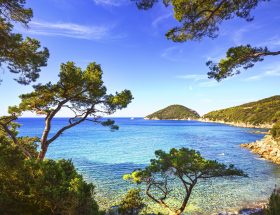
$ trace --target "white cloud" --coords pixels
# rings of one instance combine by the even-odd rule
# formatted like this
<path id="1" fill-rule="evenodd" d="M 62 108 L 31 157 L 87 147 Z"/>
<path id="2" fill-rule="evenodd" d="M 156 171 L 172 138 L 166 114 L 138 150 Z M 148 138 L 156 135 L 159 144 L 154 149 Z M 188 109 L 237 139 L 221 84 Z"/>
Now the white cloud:
<path id="1" fill-rule="evenodd" d="M 186 75 L 176 76 L 177 78 L 189 80 L 196 81 L 206 80 L 208 79 L 206 75 L 193 74 L 190 74 Z"/>
<path id="2" fill-rule="evenodd" d="M 200 87 L 207 87 L 205 88 L 210 87 L 214 87 L 218 86 L 218 82 L 215 80 L 210 80 L 208 81 L 201 82 L 197 85 Z"/>
<path id="3" fill-rule="evenodd" d="M 268 70 L 264 72 L 257 75 L 252 76 L 244 80 L 247 81 L 254 81 L 261 80 L 265 78 L 272 77 L 280 77 L 280 68 L 279 68 L 272 70 Z"/>
<path id="4" fill-rule="evenodd" d="M 162 15 L 158 17 L 152 22 L 152 26 L 156 28 L 156 26 L 157 28 L 159 24 L 163 21 L 171 17 L 172 15 L 172 13 L 168 13 L 163 15 Z"/>
<path id="5" fill-rule="evenodd" d="M 207 76 L 208 75 L 196 74 L 186 74 L 188 75 L 184 75 L 176 76 L 176 78 L 178 78 L 186 80 L 192 81 L 192 84 L 202 88 L 213 87 L 217 86 L 220 84 L 215 80 L 209 80 Z M 193 86 L 191 86 L 190 90 L 193 90 Z"/>
<path id="6" fill-rule="evenodd" d="M 24 31 L 29 34 L 40 35 L 53 36 L 57 36 L 75 38 L 93 40 L 109 39 L 111 31 L 112 27 L 106 26 L 89 26 L 72 23 L 68 23 L 60 22 L 54 23 L 42 21 L 33 21 L 29 23 L 29 28 L 27 29 L 20 29 L 18 30 Z"/>
<path id="7" fill-rule="evenodd" d="M 105 6 L 112 6 L 117 7 L 122 5 L 129 1 L 130 0 L 92 0 L 96 3 L 94 4 Z"/>

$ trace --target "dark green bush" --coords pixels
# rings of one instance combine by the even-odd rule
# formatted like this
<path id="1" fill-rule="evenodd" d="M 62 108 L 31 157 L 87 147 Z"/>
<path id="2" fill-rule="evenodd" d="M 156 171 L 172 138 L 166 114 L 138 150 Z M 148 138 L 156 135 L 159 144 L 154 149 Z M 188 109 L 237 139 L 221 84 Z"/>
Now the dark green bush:
<path id="1" fill-rule="evenodd" d="M 280 213 L 280 189 L 274 189 L 274 190 L 269 199 L 269 202 L 266 209 L 263 211 L 265 211 L 265 215 L 279 215 Z"/>
<path id="2" fill-rule="evenodd" d="M 98 214 L 98 206 L 93 197 L 94 186 L 90 183 L 86 183 L 81 175 L 77 173 L 71 161 L 67 160 L 61 160 L 57 161 L 51 160 L 38 161 L 34 160 L 26 160 L 22 153 L 14 146 L 12 146 L 7 138 L 0 136 L 0 214 L 7 215 L 29 215 L 33 214 L 40 215 L 48 215 L 52 214 L 59 215 L 69 214 L 74 215 L 85 215 Z"/>
<path id="3" fill-rule="evenodd" d="M 143 199 L 141 195 L 141 190 L 139 189 L 137 189 L 133 188 L 135 189 L 130 189 L 127 193 L 122 199 L 119 206 L 119 210 L 120 214 L 125 215 L 134 215 L 139 214 L 139 211 L 145 206 L 143 202 Z"/>
<path id="4" fill-rule="evenodd" d="M 279 140 L 280 138 L 280 121 L 277 121 L 274 125 L 272 129 L 271 128 L 271 133 L 274 139 Z"/>

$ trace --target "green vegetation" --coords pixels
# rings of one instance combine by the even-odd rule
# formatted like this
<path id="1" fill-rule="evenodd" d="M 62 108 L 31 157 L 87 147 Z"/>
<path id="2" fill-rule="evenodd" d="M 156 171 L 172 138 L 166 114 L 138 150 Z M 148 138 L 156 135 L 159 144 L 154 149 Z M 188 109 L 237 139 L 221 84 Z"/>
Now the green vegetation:
<path id="1" fill-rule="evenodd" d="M 274 125 L 270 131 L 272 136 L 275 140 L 280 141 L 280 117 L 279 119 Z"/>
<path id="2" fill-rule="evenodd" d="M 120 214 L 125 215 L 137 215 L 145 205 L 143 201 L 143 197 L 141 195 L 141 191 L 142 190 L 133 188 L 134 189 L 130 189 L 127 193 L 122 199 L 119 205 L 119 210 Z"/>
<path id="3" fill-rule="evenodd" d="M 146 195 L 153 201 L 169 211 L 169 214 L 174 214 L 178 215 L 184 212 L 185 209 L 191 195 L 192 190 L 199 180 L 217 177 L 232 176 L 246 176 L 243 171 L 236 169 L 232 164 L 228 167 L 225 165 L 213 160 L 207 160 L 202 157 L 199 152 L 185 148 L 178 149 L 172 148 L 169 153 L 159 150 L 155 152 L 156 158 L 151 160 L 150 165 L 143 169 L 137 170 L 129 174 L 123 176 L 124 180 L 129 180 L 138 184 L 146 184 Z M 174 208 L 168 205 L 168 200 L 172 195 L 172 188 L 171 184 L 175 177 L 181 184 L 184 192 L 184 198 L 180 200 L 177 198 L 181 203 L 180 207 Z"/>
<path id="4" fill-rule="evenodd" d="M 264 211 L 265 213 L 265 215 L 279 215 L 280 213 L 280 190 L 278 189 L 274 189 L 274 190 L 269 199 L 269 202 L 267 206 Z"/>
<path id="5" fill-rule="evenodd" d="M 158 119 L 162 120 L 167 119 L 196 119 L 200 117 L 198 113 L 197 112 L 186 107 L 181 105 L 172 105 L 165 108 L 147 116 L 146 117 L 146 118 L 151 119 Z"/>
<path id="6" fill-rule="evenodd" d="M 51 214 L 56 215 L 99 215 L 98 205 L 94 199 L 94 186 L 90 183 L 86 183 L 81 175 L 77 173 L 71 161 L 67 160 L 56 160 L 44 159 L 49 145 L 54 141 L 65 131 L 87 120 L 104 126 L 108 126 L 112 129 L 119 129 L 112 120 L 103 121 L 99 118 L 104 114 L 112 114 L 117 110 L 124 108 L 130 103 L 133 98 L 129 89 L 115 94 L 108 94 L 102 80 L 102 71 L 100 65 L 91 62 L 84 71 L 71 61 L 61 65 L 58 83 L 37 84 L 33 87 L 34 91 L 20 96 L 21 101 L 19 105 L 9 108 L 9 115 L 0 117 L 0 214 L 6 215 L 17 214 L 28 215 L 32 214 L 45 215 Z M 28 84 L 38 79 L 40 71 L 40 67 L 45 66 L 50 52 L 45 48 L 41 49 L 40 42 L 30 38 L 23 39 L 22 35 L 13 32 L 13 23 L 18 23 L 26 26 L 32 17 L 32 10 L 24 7 L 26 0 L 0 0 L 0 67 L 8 68 L 10 72 L 20 74 L 16 81 L 21 84 Z M 45 127 L 41 137 L 19 137 L 17 128 L 20 126 L 14 121 L 26 111 L 45 116 Z M 73 117 L 69 119 L 67 124 L 50 134 L 53 119 L 63 108 L 67 108 L 73 112 Z M 38 151 L 38 144 L 41 146 Z"/>
<path id="7" fill-rule="evenodd" d="M 43 160 L 50 144 L 54 141 L 65 131 L 85 121 L 91 121 L 95 124 L 98 123 L 105 126 L 109 126 L 113 129 L 118 129 L 118 127 L 114 125 L 114 120 L 103 121 L 99 118 L 104 114 L 112 114 L 117 110 L 125 108 L 131 102 L 132 98 L 131 92 L 128 89 L 114 95 L 106 93 L 106 88 L 103 83 L 102 78 L 102 71 L 100 65 L 91 62 L 84 71 L 72 62 L 67 62 L 66 64 L 62 64 L 59 76 L 59 80 L 56 84 L 48 83 L 43 85 L 41 84 L 34 86 L 34 91 L 20 96 L 21 102 L 18 106 L 14 106 L 9 108 L 10 115 L 5 117 L 0 118 L 0 128 L 7 132 L 12 139 L 15 145 L 19 145 L 16 135 L 15 128 L 11 126 L 11 122 L 17 119 L 25 110 L 34 113 L 45 116 L 45 127 L 43 132 L 41 138 L 37 138 L 40 143 L 40 152 L 37 158 Z M 69 119 L 69 123 L 63 127 L 59 129 L 51 136 L 50 132 L 53 119 L 62 108 L 70 109 L 73 113 L 73 117 Z M 27 149 L 22 149 L 26 156 L 32 157 Z"/>
<path id="8" fill-rule="evenodd" d="M 39 76 L 40 71 L 40 67 L 47 65 L 47 60 L 49 56 L 48 49 L 45 48 L 41 49 L 40 43 L 38 40 L 27 37 L 26 39 L 23 39 L 22 34 L 14 33 L 13 28 L 13 23 L 21 24 L 26 27 L 33 15 L 32 9 L 24 7 L 25 3 L 25 0 L 0 0 L 0 67 L 4 66 L 8 68 L 10 72 L 20 74 L 18 79 L 14 79 L 21 84 L 28 84 L 36 80 Z"/>
<path id="9" fill-rule="evenodd" d="M 242 18 L 248 22 L 252 21 L 251 11 L 261 3 L 268 0 L 206 0 L 202 1 L 184 0 L 162 0 L 165 6 L 171 6 L 174 13 L 174 18 L 178 21 L 179 26 L 174 27 L 165 34 L 167 38 L 175 42 L 195 41 L 200 40 L 205 37 L 214 38 L 218 37 L 219 27 L 222 22 L 235 18 Z M 226 57 L 222 59 L 216 64 L 209 60 L 206 64 L 210 70 L 208 73 L 209 78 L 213 78 L 219 81 L 230 76 L 240 73 L 240 68 L 245 69 L 253 67 L 256 62 L 263 61 L 264 57 L 280 55 L 280 51 L 271 51 L 266 47 L 253 47 L 248 44 L 229 48 L 226 54 Z M 138 8 L 146 10 L 152 7 L 159 0 L 131 0 L 136 2 Z"/>
<path id="10" fill-rule="evenodd" d="M 10 138 L 1 133 L 0 138 L 0 214 L 7 215 L 17 214 L 26 215 L 34 214 L 43 215 L 58 214 L 62 215 L 71 214 L 92 215 L 99 214 L 98 210 L 98 206 L 93 197 L 94 191 L 94 186 L 85 182 L 80 174 L 77 173 L 71 161 L 63 160 L 56 161 L 52 160 L 37 161 L 33 159 L 27 159 L 19 148 L 13 144 Z M 29 146 L 32 148 L 35 146 Z"/>
<path id="11" fill-rule="evenodd" d="M 275 96 L 267 98 L 254 102 L 247 103 L 239 106 L 224 109 L 210 112 L 203 116 L 204 119 L 208 119 L 214 121 L 220 121 L 236 123 L 246 123 L 252 125 L 259 126 L 257 125 L 267 124 L 271 125 L 280 120 L 280 96 Z"/>
<path id="12" fill-rule="evenodd" d="M 133 98 L 129 89 L 115 94 L 108 94 L 102 79 L 103 72 L 100 65 L 91 62 L 84 71 L 72 62 L 62 63 L 57 83 L 38 84 L 34 86 L 34 91 L 20 96 L 20 105 L 9 108 L 9 115 L 0 117 L 0 214 L 6 215 L 15 214 L 28 215 L 32 214 L 45 215 L 96 215 L 100 214 L 98 206 L 94 198 L 94 188 L 93 184 L 85 182 L 82 176 L 78 174 L 72 162 L 68 160 L 57 160 L 45 159 L 48 148 L 65 131 L 87 120 L 114 129 L 119 129 L 112 120 L 103 121 L 99 118 L 104 114 L 111 114 L 120 109 L 126 108 Z M 240 170 L 236 169 L 233 165 L 227 166 L 216 161 L 204 159 L 197 150 L 181 149 L 172 149 L 167 153 L 160 150 L 155 152 L 157 158 L 152 160 L 149 166 L 124 176 L 124 179 L 146 185 L 146 194 L 150 199 L 169 210 L 171 214 L 181 214 L 185 209 L 191 195 L 192 190 L 199 180 L 227 176 L 247 176 Z M 0 0 L 0 66 L 6 68 L 11 72 L 20 75 L 15 80 L 21 84 L 30 84 L 38 79 L 41 67 L 46 66 L 49 53 L 47 48 L 41 48 L 40 42 L 29 37 L 23 38 L 21 34 L 14 33 L 14 24 L 21 24 L 27 26 L 33 14 L 32 9 L 24 7 L 26 0 Z M 173 4 L 175 17 L 182 25 L 171 29 L 167 34 L 168 39 L 178 42 L 201 39 L 206 36 L 213 38 L 217 36 L 218 26 L 223 20 L 230 19 L 235 16 L 251 21 L 250 13 L 262 0 L 249 1 L 247 0 L 199 1 L 163 0 L 166 5 Z M 275 138 L 279 138 L 280 116 L 279 105 L 280 97 L 276 96 L 261 101 L 206 114 L 214 120 L 239 121 L 253 124 L 276 123 L 271 131 Z M 255 48 L 249 45 L 230 48 L 225 59 L 216 64 L 212 62 L 207 63 L 211 70 L 209 77 L 220 80 L 239 72 L 238 68 L 242 67 L 246 69 L 252 67 L 255 62 L 262 61 L 264 56 L 280 54 L 280 52 L 272 52 L 265 48 Z M 18 125 L 15 121 L 26 111 L 45 116 L 45 127 L 41 137 L 18 137 Z M 181 105 L 172 105 L 146 117 L 148 118 L 169 119 L 194 119 L 199 118 L 198 113 Z M 119 210 L 121 214 L 137 214 L 145 206 L 139 189 L 131 189 L 120 202 Z M 172 193 L 172 187 L 169 182 L 175 178 L 180 182 L 185 195 L 180 205 L 174 209 L 167 203 Z M 64 108 L 71 110 L 73 114 L 67 124 L 55 131 L 50 132 L 54 117 Z M 274 191 L 270 199 L 269 205 L 266 210 L 267 214 L 279 214 L 279 192 Z M 146 9 L 152 7 L 156 0 L 136 0 L 138 7 Z"/>

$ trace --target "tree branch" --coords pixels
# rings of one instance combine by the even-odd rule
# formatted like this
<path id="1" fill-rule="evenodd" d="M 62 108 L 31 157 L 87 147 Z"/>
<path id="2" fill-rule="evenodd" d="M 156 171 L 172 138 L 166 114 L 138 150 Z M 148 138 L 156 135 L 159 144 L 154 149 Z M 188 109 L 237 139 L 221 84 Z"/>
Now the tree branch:
<path id="1" fill-rule="evenodd" d="M 62 106 L 68 102 L 68 100 L 63 100 L 65 101 L 61 101 L 55 110 L 52 111 L 48 114 L 47 115 L 45 119 L 45 128 L 42 135 L 41 140 L 41 147 L 44 147 L 44 144 L 46 144 L 47 140 L 51 127 L 51 121 L 56 114 L 62 107 Z"/>
<path id="2" fill-rule="evenodd" d="M 265 56 L 273 56 L 280 55 L 280 51 L 270 52 L 272 51 L 268 51 L 266 52 L 262 52 L 256 53 L 253 55 L 254 57 Z"/>
<path id="3" fill-rule="evenodd" d="M 177 214 L 181 214 L 185 209 L 190 197 L 192 190 L 196 183 L 196 182 L 192 184 L 191 184 L 186 192 L 186 194 L 181 206 L 176 212 Z"/>
<path id="4" fill-rule="evenodd" d="M 32 155 L 21 145 L 19 143 L 16 136 L 13 133 L 8 127 L 6 124 L 0 122 L 0 124 L 3 128 L 5 132 L 9 135 L 15 145 L 18 146 L 23 153 L 27 158 L 32 158 Z"/>
<path id="5" fill-rule="evenodd" d="M 212 17 L 213 19 L 214 14 L 219 10 L 226 1 L 227 0 L 222 0 L 214 10 L 212 10 L 212 12 L 209 16 L 203 23 L 203 25 L 207 23 Z"/>
<path id="6" fill-rule="evenodd" d="M 84 117 L 83 117 L 79 120 L 74 123 L 68 125 L 62 128 L 58 131 L 57 132 L 57 133 L 46 142 L 47 144 L 48 145 L 58 138 L 64 131 L 73 127 L 77 125 L 86 120 L 86 118 L 92 113 L 89 111 L 85 113 Z"/>
<path id="7" fill-rule="evenodd" d="M 150 192 L 151 187 L 153 184 L 152 182 L 151 184 L 151 179 L 149 179 L 148 183 L 147 181 L 146 195 L 155 202 L 161 205 L 165 208 L 167 209 L 172 213 L 174 213 L 171 209 L 163 200 L 159 200 L 154 197 Z"/>

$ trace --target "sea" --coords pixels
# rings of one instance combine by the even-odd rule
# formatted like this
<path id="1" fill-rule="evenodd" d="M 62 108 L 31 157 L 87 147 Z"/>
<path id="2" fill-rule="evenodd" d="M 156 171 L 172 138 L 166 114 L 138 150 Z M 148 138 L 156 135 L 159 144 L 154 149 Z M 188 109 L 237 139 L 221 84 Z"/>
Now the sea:
<path id="1" fill-rule="evenodd" d="M 225 164 L 232 164 L 247 173 L 249 177 L 236 177 L 211 179 L 198 182 L 193 192 L 187 208 L 188 214 L 214 214 L 238 211 L 238 209 L 257 205 L 266 201 L 274 188 L 280 184 L 280 166 L 265 160 L 245 149 L 240 147 L 240 144 L 251 142 L 261 139 L 264 135 L 258 133 L 259 129 L 234 127 L 224 124 L 182 120 L 145 120 L 141 118 L 113 118 L 120 129 L 113 132 L 107 127 L 88 121 L 66 131 L 54 142 L 50 145 L 47 154 L 47 158 L 56 159 L 71 159 L 77 169 L 83 176 L 86 181 L 91 182 L 95 185 L 95 197 L 101 208 L 105 209 L 117 204 L 126 191 L 135 185 L 123 180 L 122 176 L 136 169 L 143 168 L 149 164 L 150 160 L 154 158 L 154 152 L 160 149 L 168 152 L 171 148 L 187 147 L 199 151 L 203 157 L 221 162 Z M 44 126 L 44 118 L 21 118 L 17 121 L 22 125 L 20 129 L 20 136 L 41 136 Z M 55 118 L 52 123 L 51 136 L 60 128 L 68 123 L 68 118 Z M 182 190 L 179 183 L 173 194 L 174 201 L 170 200 L 171 204 L 177 204 L 182 196 Z M 149 210 L 162 211 L 156 204 L 150 203 Z"/>

